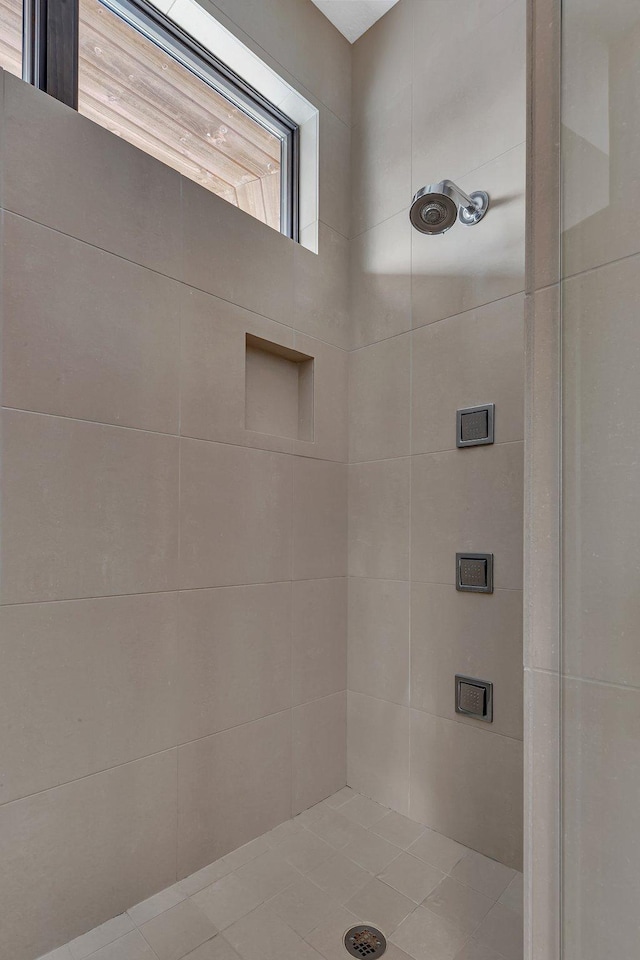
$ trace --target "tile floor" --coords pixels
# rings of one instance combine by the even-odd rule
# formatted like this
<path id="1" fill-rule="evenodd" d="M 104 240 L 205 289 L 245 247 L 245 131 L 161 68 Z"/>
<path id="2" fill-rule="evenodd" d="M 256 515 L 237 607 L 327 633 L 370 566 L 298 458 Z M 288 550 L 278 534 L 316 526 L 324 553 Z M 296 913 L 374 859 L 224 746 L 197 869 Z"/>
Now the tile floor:
<path id="1" fill-rule="evenodd" d="M 487 858 L 344 787 L 339 793 L 92 931 L 47 955 L 46 960 L 266 960 L 347 960 L 342 938 L 347 928 L 359 922 L 371 922 L 381 929 L 388 939 L 387 959 L 395 960 L 522 960 L 522 874 Z"/>

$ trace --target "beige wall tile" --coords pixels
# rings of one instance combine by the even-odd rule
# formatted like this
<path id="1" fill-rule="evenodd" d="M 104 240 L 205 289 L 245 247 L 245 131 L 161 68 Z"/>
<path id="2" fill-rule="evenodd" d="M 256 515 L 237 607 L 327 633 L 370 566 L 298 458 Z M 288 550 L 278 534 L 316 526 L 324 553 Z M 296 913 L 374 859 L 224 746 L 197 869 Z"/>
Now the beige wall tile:
<path id="1" fill-rule="evenodd" d="M 453 585 L 414 583 L 412 587 L 411 618 L 411 706 L 439 716 L 485 729 L 487 724 L 455 713 L 454 678 L 456 673 L 493 681 L 494 715 L 490 731 L 522 740 L 523 691 L 522 648 L 522 593 L 517 590 L 497 590 L 492 597 L 458 592 Z"/>
<path id="2" fill-rule="evenodd" d="M 433 829 L 509 866 L 522 869 L 522 745 L 520 741 L 501 736 L 464 724 L 411 710 L 411 781 L 410 816 L 426 824 Z"/>
<path id="3" fill-rule="evenodd" d="M 405 815 L 409 813 L 409 764 L 410 712 L 408 708 L 354 692 L 349 692 L 347 725 L 348 737 L 348 764 L 347 783 L 355 790 Z"/>
<path id="4" fill-rule="evenodd" d="M 170 590 L 177 585 L 177 547 L 178 439 L 130 430 L 7 410 L 3 415 L 4 482 L 3 493 L 2 595 L 4 603 Z"/>
<path id="5" fill-rule="evenodd" d="M 409 457 L 370 463 L 354 464 L 349 467 L 349 572 L 350 576 L 405 580 L 409 578 L 410 550 L 410 462 Z"/>
<path id="6" fill-rule="evenodd" d="M 349 271 L 350 243 L 344 236 L 320 221 L 318 225 L 318 254 L 314 253 L 299 244 L 294 245 L 294 324 L 297 330 L 346 349 L 349 345 Z"/>
<path id="7" fill-rule="evenodd" d="M 637 389 L 640 346 L 637 303 L 640 297 L 640 255 L 565 282 L 563 294 L 563 424 L 564 446 L 563 473 L 563 563 L 564 669 L 568 674 L 640 686 L 640 650 L 636 639 L 640 606 L 635 563 L 629 561 L 635 552 L 637 525 L 633 520 L 640 509 L 640 488 L 638 482 L 638 449 L 640 430 L 630 399 Z"/>
<path id="8" fill-rule="evenodd" d="M 506 152 L 526 140 L 525 80 L 526 8 L 525 0 L 517 0 L 488 22 L 477 23 L 470 43 L 442 42 L 442 20 L 436 25 L 432 24 L 432 37 L 427 54 L 416 58 L 412 132 L 413 190 L 447 177 L 456 180 Z M 469 4 L 465 4 L 461 19 L 467 19 Z M 473 189 L 489 189 L 480 184 Z"/>
<path id="9" fill-rule="evenodd" d="M 346 237 L 350 237 L 350 178 L 349 174 L 352 138 L 351 129 L 347 124 L 328 109 L 321 107 L 319 114 L 319 219 L 338 233 Z"/>
<path id="10" fill-rule="evenodd" d="M 7 406 L 170 433 L 178 433 L 179 285 L 155 273 L 22 218 L 7 213 L 4 223 L 4 288 L 3 403 Z"/>
<path id="11" fill-rule="evenodd" d="M 405 209 L 411 198 L 411 149 L 412 127 L 411 121 L 412 95 L 411 85 L 402 88 L 385 104 L 365 117 L 354 126 L 352 134 L 351 169 L 351 236 L 355 237 L 376 225 Z"/>
<path id="12" fill-rule="evenodd" d="M 457 184 L 465 191 L 484 190 L 489 193 L 493 206 L 486 218 L 475 229 L 462 229 L 460 225 L 446 234 L 435 239 L 412 230 L 412 301 L 413 323 L 415 327 L 462 313 L 473 308 L 522 291 L 524 287 L 525 159 L 525 147 L 521 144 L 471 173 L 460 177 Z M 517 55 L 522 59 L 521 49 Z"/>
<path id="13" fill-rule="evenodd" d="M 405 334 L 353 351 L 350 355 L 349 382 L 350 461 L 366 461 L 405 456 L 410 453 L 411 407 L 411 334 Z"/>
<path id="14" fill-rule="evenodd" d="M 61 103 L 10 75 L 5 73 L 5 134 L 7 147 L 4 158 L 4 206 L 9 210 L 170 276 L 180 277 L 182 269 L 182 238 L 180 200 L 181 176 L 174 171 Z M 41 149 L 43 141 L 47 143 L 47 151 Z"/>
<path id="15" fill-rule="evenodd" d="M 410 82 L 412 77 L 414 16 L 413 3 L 402 0 L 360 37 L 353 47 L 353 97 L 352 112 L 354 124 L 361 122 L 364 116 L 381 110 Z"/>
<path id="16" fill-rule="evenodd" d="M 521 294 L 479 308 L 463 315 L 425 326 L 414 332 L 412 346 L 412 453 L 418 453 L 456 449 L 456 409 L 490 402 L 496 404 L 495 425 L 495 441 L 500 442 L 524 439 L 523 299 Z"/>
<path id="17" fill-rule="evenodd" d="M 346 784 L 346 693 L 342 692 L 292 708 L 292 813 L 295 815 L 333 794 Z"/>
<path id="18" fill-rule="evenodd" d="M 299 704 L 346 690 L 347 669 L 347 578 L 332 579 L 294 581 L 293 586 L 292 661 L 292 704 Z"/>
<path id="19" fill-rule="evenodd" d="M 246 335 L 250 334 L 285 348 L 294 348 L 294 332 L 287 326 L 274 322 L 221 299 L 185 286 L 182 293 L 180 430 L 183 436 L 258 447 L 279 452 L 293 452 L 293 442 L 291 438 L 270 435 L 247 429 L 245 383 Z"/>
<path id="20" fill-rule="evenodd" d="M 181 444 L 181 572 L 181 587 L 188 588 L 287 580 L 291 574 L 292 459 L 286 455 L 214 443 L 182 439 Z"/>
<path id="21" fill-rule="evenodd" d="M 173 684 L 177 666 L 177 596 L 171 593 L 49 603 L 34 603 L 0 607 L 0 646 L 4 667 L 0 679 L 0 724 L 8 733 L 0 801 L 10 801 L 176 745 L 176 705 Z"/>
<path id="22" fill-rule="evenodd" d="M 265 832 L 291 816 L 291 727 L 290 712 L 286 711 L 179 747 L 178 808 L 178 877 L 182 878 Z"/>
<path id="23" fill-rule="evenodd" d="M 114 916 L 175 880 L 176 808 L 176 751 L 167 751 L 0 807 L 0 854 L 4 867 L 0 880 L 4 919 L 0 939 L 2 954 L 15 960 L 30 960 Z"/>
<path id="24" fill-rule="evenodd" d="M 349 582 L 349 690 L 405 705 L 409 704 L 410 653 L 410 584 L 403 582 L 351 578 Z"/>
<path id="25" fill-rule="evenodd" d="M 347 571 L 347 466 L 343 464 L 300 457 L 296 457 L 293 464 L 294 484 L 293 509 L 293 579 L 314 579 L 345 576 Z"/>
<path id="26" fill-rule="evenodd" d="M 593 960 L 612 950 L 616 956 L 632 955 L 638 942 L 637 906 L 640 893 L 640 883 L 636 867 L 640 850 L 640 830 L 638 797 L 640 764 L 638 732 L 640 725 L 640 692 L 636 689 L 625 690 L 618 686 L 567 679 L 563 683 L 562 794 L 564 842 L 563 847 L 563 906 L 564 949 L 571 960 L 581 957 Z"/>
<path id="27" fill-rule="evenodd" d="M 176 671 L 180 742 L 197 739 L 255 719 L 282 711 L 291 705 L 291 585 L 287 583 L 271 583 L 203 590 L 191 590 L 180 593 L 180 654 Z"/>
<path id="28" fill-rule="evenodd" d="M 291 322 L 293 301 L 294 242 L 192 181 L 183 179 L 181 183 L 184 232 L 184 280 L 190 285 L 278 321 L 287 323 Z"/>
<path id="29" fill-rule="evenodd" d="M 348 365 L 349 355 L 345 350 L 296 332 L 294 336 L 295 349 L 313 358 L 313 391 L 314 399 L 313 422 L 313 441 L 299 440 L 294 443 L 294 452 L 302 456 L 341 461 L 348 460 Z"/>
<path id="30" fill-rule="evenodd" d="M 412 329 L 411 284 L 412 229 L 406 209 L 377 225 L 351 241 L 350 300 L 350 313 L 352 346 L 356 348 Z"/>
<path id="31" fill-rule="evenodd" d="M 523 456 L 522 443 L 517 442 L 413 457 L 412 484 L 412 575 L 415 580 L 443 583 L 455 583 L 455 552 L 469 551 L 494 553 L 494 587 L 520 589 L 522 585 L 522 530 Z"/>

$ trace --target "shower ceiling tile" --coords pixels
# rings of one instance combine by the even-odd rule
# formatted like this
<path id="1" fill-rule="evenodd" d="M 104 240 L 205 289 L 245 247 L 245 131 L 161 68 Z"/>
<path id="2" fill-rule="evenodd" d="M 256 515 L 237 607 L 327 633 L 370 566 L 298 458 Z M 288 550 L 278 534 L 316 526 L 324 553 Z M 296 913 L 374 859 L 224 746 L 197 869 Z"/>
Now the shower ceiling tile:
<path id="1" fill-rule="evenodd" d="M 399 0 L 313 0 L 313 2 L 348 40 L 353 43 L 393 6 Z"/>

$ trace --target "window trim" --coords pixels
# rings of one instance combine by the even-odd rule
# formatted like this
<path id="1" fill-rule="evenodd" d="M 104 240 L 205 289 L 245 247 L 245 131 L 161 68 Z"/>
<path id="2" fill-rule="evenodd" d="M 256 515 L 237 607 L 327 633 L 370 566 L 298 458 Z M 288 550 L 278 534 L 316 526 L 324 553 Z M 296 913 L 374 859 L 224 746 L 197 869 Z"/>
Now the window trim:
<path id="1" fill-rule="evenodd" d="M 171 19 L 144 0 L 98 0 L 101 4 L 266 129 L 281 140 L 281 174 L 280 233 L 299 242 L 299 169 L 300 163 L 299 126 L 240 76 Z M 24 0 L 23 76 L 25 80 L 78 110 L 78 72 L 79 0 Z"/>

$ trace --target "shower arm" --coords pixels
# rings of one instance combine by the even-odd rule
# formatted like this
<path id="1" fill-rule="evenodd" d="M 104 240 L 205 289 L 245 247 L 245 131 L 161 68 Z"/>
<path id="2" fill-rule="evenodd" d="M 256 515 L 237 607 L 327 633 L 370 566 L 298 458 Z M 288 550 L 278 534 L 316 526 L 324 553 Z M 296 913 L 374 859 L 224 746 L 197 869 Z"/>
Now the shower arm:
<path id="1" fill-rule="evenodd" d="M 455 183 L 450 180 L 445 180 L 440 183 L 447 194 L 455 201 L 458 206 L 466 209 L 470 212 L 474 212 L 478 209 L 475 201 L 461 190 Z"/>

